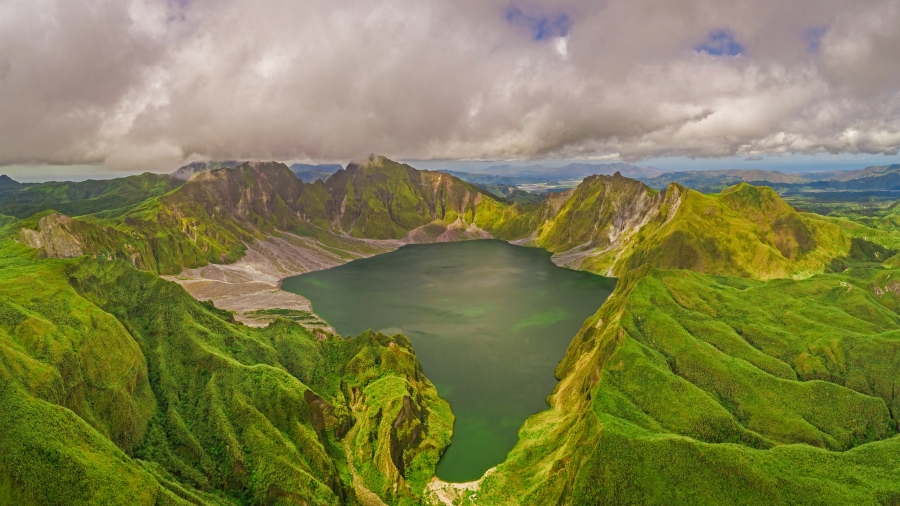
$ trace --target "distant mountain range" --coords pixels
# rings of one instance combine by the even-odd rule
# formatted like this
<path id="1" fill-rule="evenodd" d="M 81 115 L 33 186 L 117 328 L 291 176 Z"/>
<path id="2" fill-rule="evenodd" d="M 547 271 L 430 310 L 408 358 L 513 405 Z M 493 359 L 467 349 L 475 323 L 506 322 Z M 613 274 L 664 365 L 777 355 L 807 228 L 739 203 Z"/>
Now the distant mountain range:
<path id="1" fill-rule="evenodd" d="M 317 180 L 326 181 L 332 175 L 338 171 L 343 170 L 343 166 L 339 164 L 294 164 L 289 167 L 303 182 L 312 183 Z"/>
<path id="2" fill-rule="evenodd" d="M 656 189 L 663 189 L 673 182 L 707 193 L 716 192 L 742 182 L 758 185 L 763 184 L 787 191 L 868 191 L 883 190 L 900 191 L 900 164 L 867 167 L 862 169 L 846 171 L 828 171 L 805 173 L 789 173 L 756 169 L 735 169 L 696 171 L 673 171 L 667 172 L 655 167 L 642 167 L 625 163 L 598 164 L 572 163 L 564 166 L 554 168 L 537 164 L 529 166 L 499 165 L 488 167 L 477 172 L 467 172 L 446 170 L 442 172 L 493 191 L 500 187 L 529 185 L 556 184 L 562 181 L 578 181 L 593 175 L 612 175 L 618 173 L 625 177 L 639 180 Z M 288 168 L 303 182 L 327 181 L 332 175 L 345 168 L 339 164 L 293 164 Z M 186 181 L 201 173 L 222 168 L 232 168 L 242 163 L 235 161 L 219 161 L 215 162 L 195 162 L 184 166 L 172 173 L 173 177 Z M 0 193 L 21 189 L 15 186 L 20 184 L 8 178 L 0 180 Z"/>
<path id="3" fill-rule="evenodd" d="M 667 187 L 669 183 L 675 182 L 705 192 L 715 192 L 741 182 L 756 184 L 764 183 L 769 186 L 786 189 L 800 190 L 900 190 L 900 164 L 874 166 L 858 170 L 803 173 L 786 173 L 774 171 L 734 169 L 726 170 L 669 172 L 653 177 L 637 177 L 653 188 L 661 189 Z"/>
<path id="4" fill-rule="evenodd" d="M 827 180 L 844 181 L 878 176 L 896 172 L 900 172 L 900 164 L 890 164 L 892 165 L 872 166 L 861 169 L 845 171 L 839 171 L 817 172 L 808 174 L 811 180 L 817 180 L 822 181 Z"/>
<path id="5" fill-rule="evenodd" d="M 547 183 L 554 183 L 565 181 L 581 180 L 592 175 L 612 175 L 618 172 L 623 176 L 637 179 L 659 176 L 663 171 L 653 167 L 640 167 L 624 163 L 598 164 L 573 163 L 562 167 L 550 168 L 540 165 L 535 165 L 524 167 L 509 165 L 492 166 L 477 172 L 466 172 L 446 170 L 441 171 L 471 183 L 481 185 L 525 185 Z"/>
<path id="6" fill-rule="evenodd" d="M 637 179 L 658 176 L 664 173 L 663 170 L 653 167 L 641 167 L 625 163 L 600 164 L 572 163 L 558 168 L 549 168 L 542 165 L 535 165 L 524 167 L 505 165 L 492 166 L 478 172 L 487 175 L 512 176 L 527 176 L 560 180 L 582 179 L 592 175 L 613 175 L 618 172 L 623 176 Z"/>
<path id="7" fill-rule="evenodd" d="M 478 186 L 496 196 L 501 197 L 508 202 L 513 203 L 527 204 L 540 203 L 544 198 L 546 194 L 533 193 L 519 189 L 515 186 L 506 184 L 479 184 Z"/>
<path id="8" fill-rule="evenodd" d="M 344 166 L 337 164 L 294 164 L 289 167 L 292 172 L 297 173 L 309 171 L 315 171 L 333 174 L 340 170 L 344 170 Z"/>

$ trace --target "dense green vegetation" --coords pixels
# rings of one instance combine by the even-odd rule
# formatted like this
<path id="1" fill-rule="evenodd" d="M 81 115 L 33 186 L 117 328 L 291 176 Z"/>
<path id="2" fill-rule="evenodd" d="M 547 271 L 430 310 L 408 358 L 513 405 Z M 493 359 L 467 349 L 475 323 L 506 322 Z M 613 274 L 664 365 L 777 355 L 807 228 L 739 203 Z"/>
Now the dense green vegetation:
<path id="1" fill-rule="evenodd" d="M 479 187 L 497 196 L 510 203 L 517 203 L 525 205 L 530 204 L 538 204 L 542 202 L 546 196 L 546 194 L 531 193 L 520 189 L 512 185 L 506 184 L 478 184 Z"/>
<path id="2" fill-rule="evenodd" d="M 283 318 L 292 321 L 304 324 L 306 326 L 326 326 L 327 324 L 319 319 L 317 316 L 307 311 L 291 309 L 274 308 L 243 312 L 245 317 L 263 322 L 273 321 L 277 318 Z"/>
<path id="3" fill-rule="evenodd" d="M 484 481 L 479 504 L 527 503 L 618 504 L 658 503 L 725 504 L 894 504 L 900 497 L 900 473 L 895 465 L 900 446 L 897 423 L 900 362 L 900 321 L 897 294 L 874 291 L 900 272 L 860 270 L 799 280 L 760 281 L 710 277 L 686 271 L 658 271 L 646 267 L 632 272 L 618 284 L 616 292 L 575 338 L 557 372 L 562 381 L 551 399 L 552 409 L 528 420 L 520 435 L 520 443 L 504 464 Z"/>
<path id="4" fill-rule="evenodd" d="M 421 371 L 406 338 L 368 333 L 352 339 L 317 339 L 299 325 L 281 319 L 261 330 L 235 324 L 229 314 L 193 300 L 183 289 L 121 261 L 82 259 L 36 261 L 34 252 L 6 238 L 0 246 L 0 504 L 185 504 L 189 503 L 320 504 L 356 503 L 372 493 L 393 504 L 416 504 L 448 440 L 453 416 Z"/>
<path id="5" fill-rule="evenodd" d="M 705 273 L 766 279 L 790 276 L 805 276 L 824 271 L 831 258 L 846 254 L 850 247 L 849 238 L 830 221 L 797 213 L 770 189 L 742 183 L 716 195 L 705 195 L 672 183 L 664 192 L 655 192 L 642 183 L 619 176 L 592 176 L 571 192 L 550 196 L 535 213 L 530 224 L 537 229 L 533 244 L 563 255 L 567 265 L 577 268 L 620 276 L 637 267 L 648 264 L 661 268 L 689 269 Z"/>
<path id="6" fill-rule="evenodd" d="M 593 176 L 571 191 L 551 195 L 538 205 L 511 204 L 459 179 L 374 157 L 315 184 L 305 184 L 281 163 L 253 163 L 201 173 L 186 183 L 153 174 L 102 182 L 21 185 L 0 179 L 0 504 L 339 504 L 418 504 L 451 431 L 452 414 L 423 374 L 405 337 L 366 333 L 353 339 L 319 338 L 288 319 L 278 317 L 267 329 L 248 328 L 155 275 L 203 265 L 236 261 L 251 241 L 287 233 L 313 238 L 337 253 L 349 251 L 345 235 L 374 239 L 457 240 L 491 235 L 549 249 L 567 266 L 620 276 L 615 294 L 583 326 L 556 372 L 562 380 L 549 400 L 552 408 L 528 420 L 510 457 L 482 482 L 477 504 L 728 504 L 900 504 L 898 413 L 900 353 L 900 213 L 895 207 L 863 213 L 845 209 L 825 217 L 795 211 L 771 189 L 742 183 L 708 195 L 672 183 L 658 190 L 620 176 Z M 884 178 L 897 171 L 878 167 L 861 177 Z"/>
<path id="7" fill-rule="evenodd" d="M 20 218 L 24 218 L 43 211 L 52 210 L 71 216 L 79 216 L 106 211 L 108 216 L 121 213 L 151 197 L 163 195 L 184 183 L 168 175 L 145 173 L 141 175 L 109 180 L 90 180 L 82 182 L 55 182 L 18 186 L 15 192 L 4 192 L 0 185 L 0 213 Z"/>

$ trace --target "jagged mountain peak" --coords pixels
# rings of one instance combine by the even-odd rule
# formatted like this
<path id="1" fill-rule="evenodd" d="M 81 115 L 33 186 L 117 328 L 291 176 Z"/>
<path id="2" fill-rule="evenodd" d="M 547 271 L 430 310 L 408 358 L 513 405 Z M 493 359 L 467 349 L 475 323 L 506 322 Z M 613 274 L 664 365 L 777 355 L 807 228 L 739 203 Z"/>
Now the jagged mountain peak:
<path id="1" fill-rule="evenodd" d="M 658 193 L 641 182 L 618 175 L 588 177 L 576 188 L 547 198 L 538 210 L 532 224 L 535 244 L 556 253 L 558 262 L 567 266 L 617 276 L 645 264 L 663 268 L 690 269 L 701 272 L 762 278 L 783 277 L 794 272 L 821 269 L 828 255 L 825 250 L 836 252 L 846 246 L 839 229 L 827 223 L 815 223 L 794 210 L 771 188 L 741 183 L 727 189 L 719 195 L 705 195 L 674 182 Z M 828 246 L 820 252 L 819 244 Z"/>
<path id="2" fill-rule="evenodd" d="M 337 229 L 352 236 L 382 239 L 401 239 L 413 230 L 436 221 L 443 223 L 444 228 L 455 223 L 459 227 L 469 227 L 477 221 L 483 202 L 502 207 L 496 199 L 484 190 L 445 173 L 419 170 L 379 155 L 372 155 L 364 160 L 350 163 L 345 170 L 338 171 L 323 184 L 307 185 L 299 202 L 301 214 L 318 226 Z"/>
<path id="3" fill-rule="evenodd" d="M 223 168 L 231 168 L 241 164 L 241 162 L 232 160 L 230 161 L 203 161 L 193 162 L 179 168 L 171 174 L 175 178 L 187 181 L 200 174 Z"/>

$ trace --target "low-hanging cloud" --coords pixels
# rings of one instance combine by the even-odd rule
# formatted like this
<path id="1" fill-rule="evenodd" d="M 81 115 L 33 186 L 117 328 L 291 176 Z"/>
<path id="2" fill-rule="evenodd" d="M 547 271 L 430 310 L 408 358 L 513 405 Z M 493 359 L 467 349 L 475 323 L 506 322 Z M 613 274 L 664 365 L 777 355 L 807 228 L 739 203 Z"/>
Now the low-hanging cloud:
<path id="1" fill-rule="evenodd" d="M 898 153 L 900 139 L 900 0 L 831 1 L 597 0 L 546 1 L 440 0 L 269 0 L 8 0 L 0 3 L 0 163 L 103 163 L 111 167 L 169 169 L 189 159 L 282 159 L 348 160 L 374 152 L 405 159 L 498 159 L 622 157 L 628 160 L 664 156 L 710 157 L 800 152 Z"/>

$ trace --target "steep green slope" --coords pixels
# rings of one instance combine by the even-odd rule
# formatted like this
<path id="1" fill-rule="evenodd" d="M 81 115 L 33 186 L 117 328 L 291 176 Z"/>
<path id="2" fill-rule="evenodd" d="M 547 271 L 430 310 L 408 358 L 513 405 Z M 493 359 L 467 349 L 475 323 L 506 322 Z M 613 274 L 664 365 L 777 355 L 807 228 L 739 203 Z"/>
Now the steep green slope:
<path id="1" fill-rule="evenodd" d="M 654 191 L 638 181 L 626 178 L 617 173 L 613 176 L 593 176 L 586 179 L 574 190 L 550 195 L 535 213 L 532 224 L 536 231 L 535 241 L 537 245 L 554 252 L 601 250 L 610 252 L 623 244 L 628 236 L 638 231 L 653 217 L 659 214 L 665 195 Z"/>
<path id="2" fill-rule="evenodd" d="M 849 251 L 850 241 L 838 227 L 828 221 L 797 213 L 769 188 L 743 183 L 725 190 L 720 195 L 707 195 L 673 184 L 662 192 L 655 192 L 642 183 L 617 175 L 590 177 L 571 192 L 549 197 L 532 218 L 532 226 L 536 228 L 533 243 L 560 255 L 560 262 L 571 267 L 619 276 L 646 263 L 661 268 L 691 269 L 698 272 L 765 279 L 822 272 L 832 259 Z"/>
<path id="3" fill-rule="evenodd" d="M 448 439 L 453 416 L 421 371 L 406 338 L 368 333 L 353 339 L 315 338 L 300 326 L 282 319 L 262 330 L 234 324 L 228 314 L 193 300 L 182 288 L 122 263 L 89 259 L 37 261 L 33 252 L 4 238 L 0 252 L 0 448 L 0 504 L 152 504 L 217 503 L 320 504 L 357 503 L 359 494 L 375 494 L 392 504 L 416 503 Z"/>
<path id="4" fill-rule="evenodd" d="M 76 256 L 86 254 L 129 260 L 140 269 L 158 273 L 176 274 L 186 267 L 196 267 L 212 263 L 230 263 L 240 258 L 246 250 L 246 243 L 281 230 L 305 232 L 302 220 L 293 213 L 286 202 L 294 203 L 303 184 L 281 163 L 247 163 L 235 168 L 202 173 L 174 192 L 146 200 L 125 214 L 115 217 L 94 216 L 73 220 L 54 214 L 33 216 L 23 222 L 26 230 L 21 233 L 21 241 L 40 249 L 45 256 Z M 64 249 L 73 254 L 54 254 L 53 244 L 61 242 L 78 246 Z"/>
<path id="5" fill-rule="evenodd" d="M 284 164 L 249 162 L 235 167 L 201 173 L 173 192 L 147 200 L 120 216 L 91 216 L 73 220 L 57 214 L 37 214 L 26 219 L 20 240 L 41 250 L 44 256 L 72 257 L 84 254 L 129 260 L 140 269 L 163 274 L 171 274 L 210 263 L 232 263 L 244 255 L 247 243 L 286 232 L 315 238 L 327 244 L 340 235 L 378 239 L 400 239 L 413 232 L 417 242 L 485 237 L 489 233 L 512 237 L 524 235 L 527 222 L 522 216 L 526 208 L 498 200 L 474 186 L 442 173 L 422 171 L 377 157 L 361 165 L 352 165 L 324 183 L 304 184 Z"/>
<path id="6" fill-rule="evenodd" d="M 849 275 L 822 275 L 803 281 L 784 280 L 768 282 L 710 277 L 686 271 L 659 271 L 643 267 L 621 279 L 616 292 L 575 338 L 556 373 L 563 379 L 551 399 L 552 409 L 530 419 L 522 429 L 520 441 L 506 462 L 484 480 L 478 504 L 893 504 L 900 499 L 900 473 L 897 469 L 900 354 L 900 301 L 894 292 L 874 291 L 900 272 L 847 271 Z"/>
<path id="7" fill-rule="evenodd" d="M 90 180 L 82 182 L 53 182 L 30 185 L 22 185 L 18 191 L 0 195 L 0 213 L 22 218 L 51 209 L 70 216 L 77 216 L 96 213 L 103 211 L 116 211 L 121 212 L 150 198 L 164 194 L 180 186 L 182 182 L 167 175 L 145 173 L 140 175 L 107 180 Z"/>
<path id="8" fill-rule="evenodd" d="M 368 333 L 350 340 L 317 338 L 285 320 L 264 329 L 249 329 L 152 274 L 240 258 L 250 241 L 289 232 L 329 241 L 348 236 L 378 239 L 454 240 L 491 235 L 547 248 L 565 265 L 621 277 L 616 292 L 574 339 L 556 374 L 563 379 L 551 399 L 551 409 L 528 420 L 509 459 L 483 481 L 477 504 L 722 503 L 761 504 L 896 504 L 900 499 L 897 468 L 900 349 L 900 271 L 890 270 L 898 241 L 891 215 L 866 224 L 797 213 L 769 188 L 741 184 L 708 196 L 674 184 L 659 192 L 621 175 L 590 177 L 571 192 L 551 195 L 538 206 L 512 205 L 455 178 L 374 157 L 339 172 L 326 183 L 304 184 L 280 163 L 251 163 L 201 174 L 175 191 L 149 199 L 120 215 L 102 214 L 74 219 L 46 211 L 7 225 L 0 257 L 0 502 L 36 502 L 40 492 L 55 502 L 165 503 L 366 503 L 375 496 L 391 504 L 416 504 L 449 437 L 452 414 L 425 378 L 405 338 Z M 44 478 L 63 469 L 54 483 Z"/>
<path id="9" fill-rule="evenodd" d="M 373 156 L 361 164 L 352 164 L 330 177 L 327 182 L 305 186 L 299 203 L 303 216 L 324 229 L 330 227 L 347 233 L 352 236 L 379 239 L 401 239 L 413 230 L 434 223 L 435 230 L 427 232 L 436 235 L 445 232 L 450 225 L 465 231 L 472 225 L 483 228 L 494 224 L 494 214 L 506 206 L 484 190 L 442 172 L 421 171 L 385 158 Z"/>

